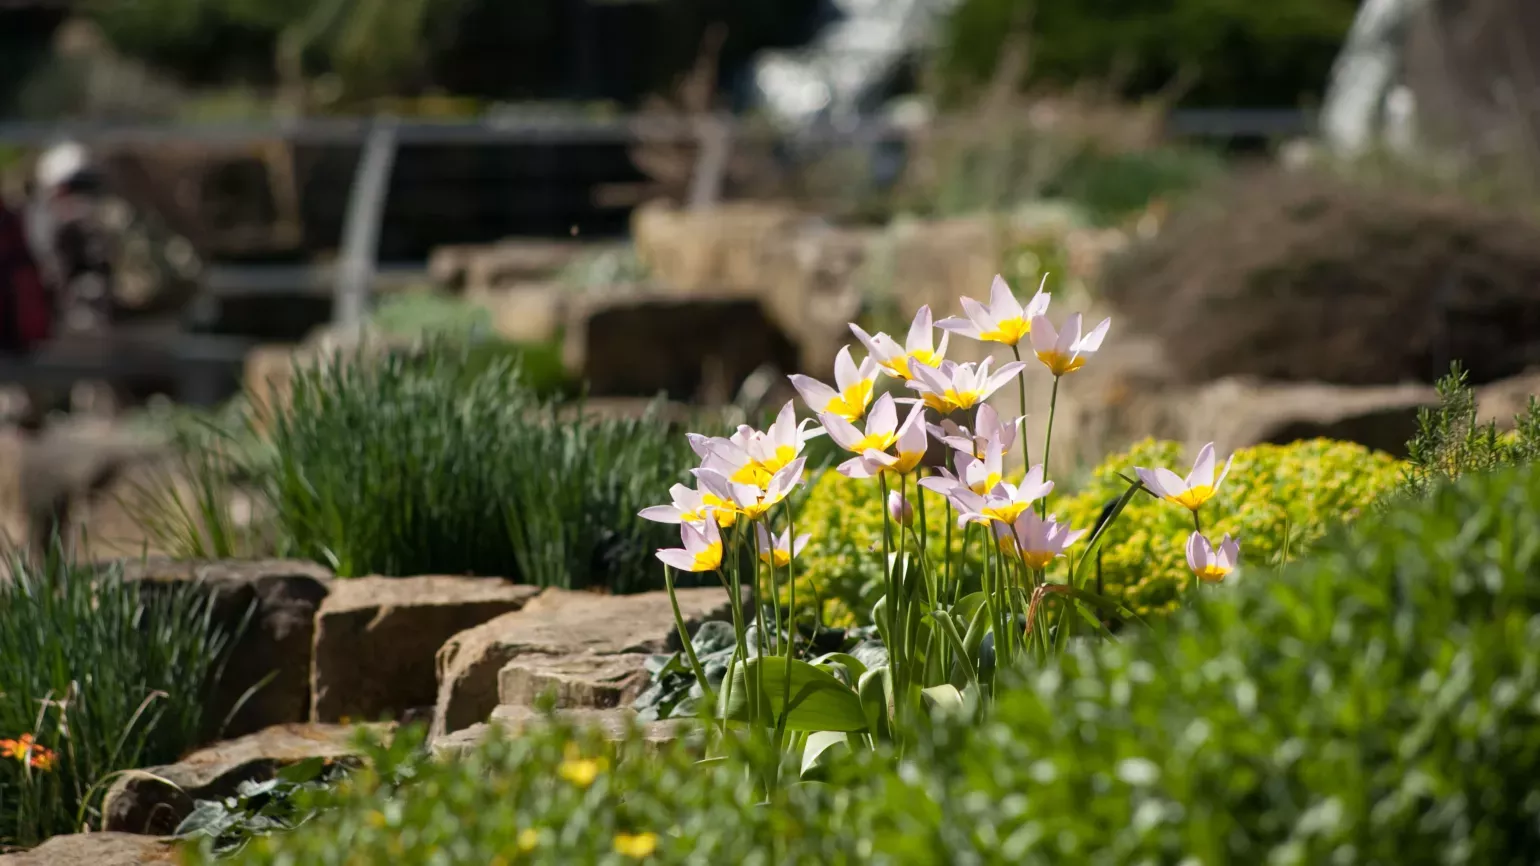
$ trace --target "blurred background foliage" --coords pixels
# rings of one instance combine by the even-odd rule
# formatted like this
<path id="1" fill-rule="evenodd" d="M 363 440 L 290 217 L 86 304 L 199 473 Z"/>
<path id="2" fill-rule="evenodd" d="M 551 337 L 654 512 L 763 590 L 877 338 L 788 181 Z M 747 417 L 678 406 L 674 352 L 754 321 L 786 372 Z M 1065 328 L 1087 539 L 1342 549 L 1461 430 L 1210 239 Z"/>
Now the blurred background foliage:
<path id="1" fill-rule="evenodd" d="M 717 56 L 718 78 L 730 91 L 747 79 L 749 59 L 762 49 L 800 45 L 839 13 L 820 0 L 653 0 L 619 3 L 522 0 L 140 0 L 82 5 L 116 52 L 186 86 L 197 88 L 292 86 L 306 80 L 343 106 L 386 97 L 447 93 L 484 100 L 563 99 L 631 104 L 672 87 L 696 60 L 709 27 L 724 25 L 726 38 Z M 1287 107 L 1316 100 L 1357 5 L 1355 0 L 1276 0 L 1265 5 L 1244 0 L 962 0 L 943 24 L 927 74 L 942 104 L 962 102 L 994 75 L 1009 38 L 1029 35 L 1032 51 L 1023 74 L 1036 83 L 1057 87 L 1088 80 L 1110 82 L 1122 96 L 1140 99 L 1179 83 L 1184 105 Z M 48 62 L 47 37 L 65 13 L 46 8 L 23 15 L 14 12 L 0 36 L 0 56 L 9 86 L 0 86 L 0 108 L 8 108 L 27 73 Z"/>

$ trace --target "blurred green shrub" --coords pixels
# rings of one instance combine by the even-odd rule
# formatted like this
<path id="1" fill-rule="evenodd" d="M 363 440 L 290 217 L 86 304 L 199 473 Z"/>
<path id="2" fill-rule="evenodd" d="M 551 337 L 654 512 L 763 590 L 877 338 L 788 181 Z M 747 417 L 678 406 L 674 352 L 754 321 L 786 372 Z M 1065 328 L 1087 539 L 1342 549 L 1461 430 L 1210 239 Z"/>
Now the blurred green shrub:
<path id="1" fill-rule="evenodd" d="M 10 575 L 0 582 L 0 695 L 0 844 L 32 845 L 51 835 L 78 832 L 85 826 L 99 826 L 101 797 L 117 772 L 175 762 L 220 720 L 207 718 L 204 709 L 233 637 L 212 625 L 209 598 L 192 586 L 144 592 L 140 585 L 122 582 L 118 567 L 100 570 L 55 556 L 42 563 L 11 557 L 4 563 Z M 33 750 L 30 765 L 24 748 L 17 748 L 24 736 L 30 736 L 42 750 Z"/>
<path id="2" fill-rule="evenodd" d="M 1495 421 L 1480 423 L 1475 395 L 1469 384 L 1468 373 L 1456 362 L 1449 374 L 1437 383 L 1439 406 L 1419 410 L 1418 431 L 1408 443 L 1408 455 L 1403 488 L 1408 495 L 1424 495 L 1435 486 L 1470 473 L 1487 472 L 1513 465 L 1527 465 L 1540 456 L 1540 401 L 1530 395 L 1526 408 L 1513 419 L 1513 430 L 1500 434 Z"/>
<path id="3" fill-rule="evenodd" d="M 733 745 L 728 759 L 703 762 L 687 744 L 648 749 L 638 734 L 614 748 L 599 734 L 555 726 L 484 746 L 455 761 L 425 762 L 409 736 L 374 754 L 373 767 L 338 788 L 324 813 L 292 834 L 255 841 L 236 862 L 252 864 L 627 862 L 628 856 L 660 863 L 1008 863 L 1034 866 L 1117 863 L 1422 864 L 1519 864 L 1540 848 L 1540 800 L 1532 792 L 1540 766 L 1540 669 L 1532 650 L 1540 635 L 1534 537 L 1540 534 L 1540 471 L 1526 467 L 1438 488 L 1426 499 L 1371 513 L 1285 570 L 1248 565 L 1245 578 L 1222 586 L 1179 615 L 1116 641 L 1084 645 L 1053 663 L 1016 674 L 986 719 L 944 718 L 902 756 L 862 750 L 830 763 L 826 784 L 788 784 L 766 799 L 756 782 L 776 758 Z"/>
<path id="4" fill-rule="evenodd" d="M 291 552 L 329 565 L 341 576 L 440 573 L 494 575 L 565 587 L 602 586 L 621 592 L 650 588 L 662 578 L 651 556 L 655 548 L 677 544 L 677 529 L 640 520 L 635 514 L 673 483 L 683 481 L 696 460 L 683 436 L 654 410 L 639 418 L 602 418 L 545 400 L 527 384 L 517 363 L 508 356 L 481 357 L 464 345 L 433 341 L 418 353 L 371 360 L 345 358 L 296 371 L 289 407 L 275 419 L 270 433 L 271 463 L 263 471 L 280 536 Z"/>
<path id="5" fill-rule="evenodd" d="M 943 92 L 955 95 L 972 91 L 992 77 L 1010 34 L 1030 28 L 1031 80 L 1067 86 L 1087 79 L 1113 82 L 1131 96 L 1152 95 L 1183 75 L 1193 76 L 1185 103 L 1221 107 L 1292 107 L 1323 92 L 1331 66 L 1352 22 L 1358 0 L 1276 0 L 1265 5 L 1244 0 L 1169 0 L 1154 5 L 1146 0 L 963 0 L 945 24 L 938 71 Z"/>
<path id="6" fill-rule="evenodd" d="M 1204 533 L 1214 539 L 1226 532 L 1241 539 L 1243 564 L 1256 565 L 1299 556 L 1334 524 L 1352 518 L 1398 484 L 1402 465 L 1389 455 L 1346 442 L 1318 439 L 1283 446 L 1261 445 L 1236 450 L 1232 467 L 1215 498 L 1201 509 Z M 1173 611 L 1192 576 L 1186 562 L 1185 543 L 1193 528 L 1190 511 L 1142 494 L 1134 498 L 1108 532 L 1102 551 L 1100 572 L 1105 590 L 1141 616 Z M 1166 467 L 1185 477 L 1192 462 L 1177 443 L 1147 439 L 1103 461 L 1086 488 L 1069 497 L 1054 497 L 1049 508 L 1078 529 L 1094 527 L 1103 508 L 1128 488 L 1122 477 L 1135 478 L 1134 467 Z"/>

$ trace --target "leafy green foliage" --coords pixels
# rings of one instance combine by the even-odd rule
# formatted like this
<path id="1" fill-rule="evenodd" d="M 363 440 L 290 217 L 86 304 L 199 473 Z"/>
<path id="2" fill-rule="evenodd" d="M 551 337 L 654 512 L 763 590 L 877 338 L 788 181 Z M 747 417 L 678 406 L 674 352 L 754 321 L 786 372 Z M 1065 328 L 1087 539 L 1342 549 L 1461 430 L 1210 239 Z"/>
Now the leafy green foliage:
<path id="1" fill-rule="evenodd" d="M 1540 843 L 1540 801 L 1532 793 L 1540 762 L 1540 663 L 1531 649 L 1539 638 L 1540 471 L 1528 467 L 1475 478 L 1366 516 L 1320 545 L 1311 559 L 1277 570 L 1253 565 L 1175 617 L 1116 641 L 1088 643 L 1041 667 L 1017 672 L 985 720 L 943 713 L 903 758 L 858 747 L 827 759 L 824 784 L 783 785 L 765 796 L 758 779 L 785 766 L 764 746 L 730 736 L 725 759 L 704 761 L 688 743 L 649 749 L 638 732 L 618 745 L 557 723 L 448 762 L 423 762 L 401 737 L 334 795 L 332 809 L 292 834 L 257 840 L 237 861 L 251 864 L 625 862 L 623 851 L 652 850 L 653 862 L 1099 864 L 1103 863 L 1516 864 L 1529 862 Z"/>
<path id="2" fill-rule="evenodd" d="M 1438 408 L 1419 410 L 1418 431 L 1408 443 L 1408 459 L 1404 479 L 1404 490 L 1411 495 L 1424 495 L 1435 485 L 1469 473 L 1490 471 L 1502 467 L 1533 462 L 1540 453 L 1540 402 L 1531 396 L 1526 410 L 1515 417 L 1513 430 L 1505 434 L 1498 432 L 1496 422 L 1479 423 L 1475 395 L 1469 385 L 1467 372 L 1456 362 L 1449 374 L 1436 384 L 1440 402 Z"/>
<path id="3" fill-rule="evenodd" d="M 101 795 L 118 771 L 176 761 L 209 727 L 203 708 L 232 637 L 211 624 L 209 599 L 193 587 L 143 592 L 141 586 L 122 582 L 115 567 L 100 574 L 56 557 L 45 563 L 9 559 L 10 578 L 0 583 L 0 695 L 0 738 L 15 740 L 28 733 L 54 756 L 50 767 L 31 766 L 14 756 L 0 758 L 0 841 L 26 845 L 97 822 Z"/>
<path id="4" fill-rule="evenodd" d="M 1214 540 L 1226 532 L 1241 539 L 1243 564 L 1262 564 L 1299 556 L 1337 522 L 1351 518 L 1397 484 L 1400 464 L 1388 455 L 1350 443 L 1319 439 L 1282 446 L 1262 445 L 1237 450 L 1230 472 L 1216 496 L 1201 511 L 1204 533 Z M 1100 561 L 1100 579 L 1107 592 L 1140 616 L 1174 611 L 1193 576 L 1186 563 L 1185 544 L 1194 527 L 1190 511 L 1170 503 L 1140 494 L 1108 529 Z M 1094 527 L 1104 506 L 1126 490 L 1135 466 L 1166 467 L 1185 477 L 1192 462 L 1177 443 L 1146 440 L 1104 461 L 1085 488 L 1070 497 L 1053 496 L 1049 509 L 1078 529 Z"/>
<path id="5" fill-rule="evenodd" d="M 1110 80 L 1131 94 L 1154 94 L 1182 75 L 1195 76 L 1188 97 L 1191 103 L 1225 107 L 1289 107 L 1320 93 L 1358 5 L 1356 0 L 1282 0 L 1262 5 L 1243 0 L 1168 0 L 1158 4 L 1133 0 L 964 0 L 946 21 L 939 67 L 943 85 L 953 91 L 989 81 L 1009 36 L 1029 28 L 1032 76 L 1038 81 L 1068 86 L 1086 79 Z"/>
<path id="6" fill-rule="evenodd" d="M 509 357 L 477 357 L 468 347 L 434 342 L 419 354 L 368 361 L 346 359 L 296 371 L 290 405 L 273 423 L 269 494 L 281 534 L 293 553 L 330 565 L 339 575 L 451 573 L 507 576 L 542 585 L 573 587 L 601 585 L 621 592 L 650 588 L 661 579 L 652 551 L 677 543 L 677 530 L 635 516 L 672 483 L 683 481 L 695 458 L 686 441 L 654 411 L 638 418 L 603 418 L 545 401 L 525 385 L 519 368 Z"/>
<path id="7" fill-rule="evenodd" d="M 238 852 L 254 839 L 297 827 L 317 814 L 314 797 L 306 797 L 337 785 L 357 762 L 310 758 L 279 770 L 272 778 L 260 781 L 245 781 L 240 784 L 235 795 L 218 800 L 199 800 L 193 811 L 176 829 L 175 835 L 184 839 L 208 839 L 210 850 L 220 857 Z"/>

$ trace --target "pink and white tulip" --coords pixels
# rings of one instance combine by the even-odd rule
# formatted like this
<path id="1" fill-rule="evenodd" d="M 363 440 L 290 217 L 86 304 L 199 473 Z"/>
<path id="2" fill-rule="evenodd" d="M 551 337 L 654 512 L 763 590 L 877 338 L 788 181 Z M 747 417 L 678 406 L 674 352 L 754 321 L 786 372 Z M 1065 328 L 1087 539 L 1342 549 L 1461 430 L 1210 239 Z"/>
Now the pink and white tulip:
<path id="1" fill-rule="evenodd" d="M 854 363 L 849 346 L 841 348 L 836 358 L 834 371 L 836 388 L 808 376 L 797 373 L 788 377 L 811 411 L 819 415 L 827 413 L 853 423 L 863 417 L 873 398 L 878 365 L 870 355 L 858 366 Z"/>
<path id="2" fill-rule="evenodd" d="M 681 524 L 682 548 L 659 549 L 655 554 L 659 560 L 676 569 L 689 572 L 706 572 L 720 569 L 723 555 L 723 546 L 716 522 L 707 521 L 700 527 L 687 523 Z"/>
<path id="3" fill-rule="evenodd" d="M 1104 320 L 1088 333 L 1081 335 L 1081 314 L 1075 313 L 1068 316 L 1063 332 L 1058 332 L 1046 316 L 1038 316 L 1033 321 L 1031 333 L 1031 345 L 1037 357 L 1055 377 L 1060 377 L 1080 369 L 1100 347 L 1110 326 L 1110 318 Z"/>
<path id="4" fill-rule="evenodd" d="M 1212 441 L 1202 447 L 1191 471 L 1185 480 L 1166 468 L 1149 469 L 1135 466 L 1136 473 L 1145 487 L 1156 495 L 1194 511 L 1214 496 L 1230 469 L 1233 457 L 1228 458 L 1221 472 L 1215 478 L 1215 454 Z"/>
<path id="5" fill-rule="evenodd" d="M 908 332 L 905 345 L 901 346 L 891 337 L 884 333 L 870 335 L 854 323 L 850 323 L 851 330 L 866 347 L 870 355 L 885 372 L 900 379 L 909 380 L 917 367 L 937 367 L 945 356 L 949 335 L 944 332 L 938 346 L 934 341 L 932 316 L 929 306 L 925 305 L 918 310 Z"/>
<path id="6" fill-rule="evenodd" d="M 1042 290 L 1048 276 L 1045 272 L 1037 292 L 1024 308 L 1017 300 L 1003 277 L 997 275 L 992 283 L 990 303 L 988 307 L 968 297 L 960 299 L 967 318 L 953 317 L 942 320 L 938 325 L 942 329 L 981 341 L 995 342 L 1014 347 L 1035 328 L 1034 317 L 1047 313 L 1051 296 Z"/>
<path id="7" fill-rule="evenodd" d="M 1202 582 L 1211 583 L 1221 582 L 1239 563 L 1240 546 L 1239 539 L 1234 539 L 1226 532 L 1217 547 L 1211 544 L 1205 536 L 1198 532 L 1193 532 L 1189 538 L 1186 547 L 1187 562 L 1196 577 Z"/>

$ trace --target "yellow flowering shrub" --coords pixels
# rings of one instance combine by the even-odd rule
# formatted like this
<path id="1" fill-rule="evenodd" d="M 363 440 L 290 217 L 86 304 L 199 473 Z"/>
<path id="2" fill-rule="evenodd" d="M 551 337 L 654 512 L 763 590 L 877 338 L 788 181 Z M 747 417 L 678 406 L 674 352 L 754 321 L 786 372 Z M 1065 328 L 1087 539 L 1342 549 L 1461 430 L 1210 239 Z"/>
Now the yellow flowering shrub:
<path id="1" fill-rule="evenodd" d="M 1286 548 L 1291 559 L 1322 535 L 1334 521 L 1349 519 L 1400 483 L 1403 464 L 1390 456 L 1353 443 L 1316 439 L 1283 446 L 1261 445 L 1238 450 L 1229 474 L 1216 496 L 1201 509 L 1204 533 L 1215 543 L 1224 532 L 1240 537 L 1242 565 L 1278 562 Z M 1140 493 L 1112 526 L 1102 549 L 1103 588 L 1141 616 L 1174 611 L 1180 592 L 1191 578 L 1184 546 L 1193 528 L 1191 511 Z M 1076 528 L 1092 528 L 1106 505 L 1128 488 L 1120 474 L 1133 479 L 1135 466 L 1165 467 L 1185 477 L 1193 459 L 1176 443 L 1147 439 L 1104 461 L 1084 490 L 1067 497 L 1053 497 L 1050 510 Z"/>

